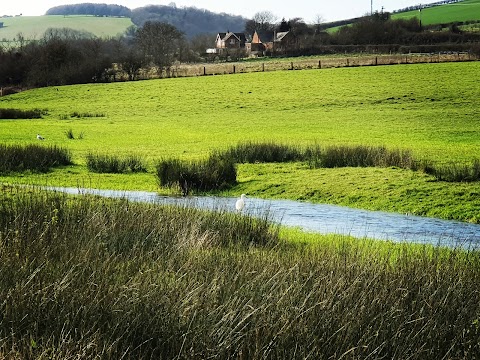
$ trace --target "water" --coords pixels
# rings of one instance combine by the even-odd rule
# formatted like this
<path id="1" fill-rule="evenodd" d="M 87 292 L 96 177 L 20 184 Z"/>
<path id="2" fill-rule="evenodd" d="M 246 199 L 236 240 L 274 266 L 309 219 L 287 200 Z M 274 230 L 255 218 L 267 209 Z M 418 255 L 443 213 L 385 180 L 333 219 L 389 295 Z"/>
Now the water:
<path id="1" fill-rule="evenodd" d="M 461 222 L 375 211 L 371 211 L 324 204 L 316 204 L 286 200 L 266 200 L 247 197 L 246 202 L 245 213 L 253 215 L 264 214 L 267 210 L 272 220 L 286 226 L 297 227 L 305 231 L 326 234 L 340 234 L 349 235 L 359 238 L 426 243 L 437 245 L 458 246 L 472 248 L 480 248 L 480 225 Z M 162 196 L 152 192 L 103 190 L 74 188 L 50 187 L 47 189 L 73 194 L 92 194 L 105 197 L 118 198 L 124 198 L 132 201 L 189 206 L 207 209 L 224 209 L 234 211 L 236 198 L 215 197 L 211 196 L 174 197 Z"/>

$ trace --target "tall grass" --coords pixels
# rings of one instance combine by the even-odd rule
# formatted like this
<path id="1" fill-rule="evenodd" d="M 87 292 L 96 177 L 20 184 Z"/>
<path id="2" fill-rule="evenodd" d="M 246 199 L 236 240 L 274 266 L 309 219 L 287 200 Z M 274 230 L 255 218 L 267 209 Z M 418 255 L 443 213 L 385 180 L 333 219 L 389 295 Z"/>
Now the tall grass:
<path id="1" fill-rule="evenodd" d="M 41 109 L 26 110 L 7 108 L 0 108 L 0 119 L 37 119 L 41 118 L 45 111 L 39 110 Z"/>
<path id="2" fill-rule="evenodd" d="M 18 145 L 10 145 L 0 144 L 0 174 L 3 174 L 11 172 L 31 171 L 46 172 L 51 168 L 57 166 L 62 166 L 71 164 L 71 154 L 67 149 L 56 146 L 42 146 L 33 144 L 24 146 Z"/>
<path id="3" fill-rule="evenodd" d="M 89 171 L 99 173 L 127 173 L 146 172 L 146 166 L 144 160 L 140 156 L 134 155 L 127 156 L 123 158 L 115 155 L 99 154 L 89 153 L 86 157 L 86 164 Z"/>
<path id="4" fill-rule="evenodd" d="M 480 160 L 475 160 L 470 164 L 458 164 L 452 163 L 446 164 L 428 169 L 428 173 L 436 177 L 439 181 L 454 182 L 469 182 L 480 181 Z"/>
<path id="5" fill-rule="evenodd" d="M 279 242 L 276 230 L 245 216 L 223 213 L 213 214 L 191 209 L 90 198 L 70 198 L 65 195 L 4 189 L 0 196 L 0 353 L 5 358 L 146 358 L 169 359 L 214 358 L 278 359 L 385 358 L 412 359 L 475 358 L 480 350 L 480 253 L 396 244 L 354 241 L 339 237 L 333 242 L 320 245 L 289 245 Z M 250 246 L 251 242 L 276 246 Z"/>
<path id="6" fill-rule="evenodd" d="M 231 159 L 236 163 L 276 162 L 286 162 L 303 161 L 305 158 L 304 151 L 299 147 L 294 145 L 278 144 L 271 142 L 260 143 L 252 142 L 245 142 L 229 148 L 225 151 L 221 153 L 221 156 Z"/>
<path id="7" fill-rule="evenodd" d="M 417 171 L 421 171 L 434 176 L 438 181 L 455 182 L 468 182 L 480 180 L 480 160 L 473 161 L 471 165 L 461 164 L 434 165 L 431 161 L 415 159 L 411 151 L 406 149 L 388 149 L 384 146 L 367 146 L 361 145 L 345 146 L 330 146 L 322 147 L 318 145 L 314 145 L 301 148 L 296 146 L 271 143 L 263 143 L 247 142 L 238 144 L 218 153 L 218 157 L 223 157 L 237 163 L 278 162 L 290 162 L 299 161 L 306 162 L 310 168 L 366 167 L 397 167 Z"/>
<path id="8" fill-rule="evenodd" d="M 156 176 L 160 186 L 177 186 L 185 196 L 192 191 L 202 191 L 220 190 L 228 188 L 236 183 L 236 169 L 235 162 L 230 159 L 218 154 L 213 154 L 205 160 L 195 161 L 181 161 L 177 159 L 168 159 L 160 160 L 156 166 Z"/>

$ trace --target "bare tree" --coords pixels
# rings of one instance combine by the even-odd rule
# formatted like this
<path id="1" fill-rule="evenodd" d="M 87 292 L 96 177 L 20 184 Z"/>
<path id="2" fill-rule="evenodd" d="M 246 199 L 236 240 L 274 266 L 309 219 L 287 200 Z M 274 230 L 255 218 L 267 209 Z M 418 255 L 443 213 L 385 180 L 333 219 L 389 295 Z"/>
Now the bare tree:
<path id="1" fill-rule="evenodd" d="M 142 28 L 138 29 L 136 36 L 136 43 L 143 52 L 144 56 L 152 62 L 156 66 L 159 73 L 161 74 L 165 68 L 169 68 L 175 59 L 176 53 L 179 53 L 180 44 L 183 43 L 183 34 L 175 26 L 165 23 L 147 21 Z"/>
<path id="2" fill-rule="evenodd" d="M 247 21 L 245 25 L 245 32 L 252 35 L 254 31 L 274 31 L 275 25 L 277 18 L 272 12 L 268 11 L 260 11 L 255 14 L 252 20 Z"/>

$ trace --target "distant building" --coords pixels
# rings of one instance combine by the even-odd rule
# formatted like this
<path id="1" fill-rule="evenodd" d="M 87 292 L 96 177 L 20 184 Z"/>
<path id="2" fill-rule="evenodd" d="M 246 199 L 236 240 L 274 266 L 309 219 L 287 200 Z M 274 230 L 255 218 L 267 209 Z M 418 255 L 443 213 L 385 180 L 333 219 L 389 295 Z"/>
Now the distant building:
<path id="1" fill-rule="evenodd" d="M 271 31 L 269 32 L 265 32 L 255 31 L 255 33 L 253 34 L 251 42 L 246 44 L 246 50 L 248 54 L 255 55 L 265 55 L 265 53 L 282 52 L 286 50 L 292 46 L 292 40 L 289 32 L 275 32 Z"/>
<path id="2" fill-rule="evenodd" d="M 246 37 L 244 33 L 236 33 L 228 31 L 224 33 L 218 33 L 216 37 L 215 46 L 216 52 L 220 54 L 228 51 L 229 50 L 241 50 L 245 49 Z"/>

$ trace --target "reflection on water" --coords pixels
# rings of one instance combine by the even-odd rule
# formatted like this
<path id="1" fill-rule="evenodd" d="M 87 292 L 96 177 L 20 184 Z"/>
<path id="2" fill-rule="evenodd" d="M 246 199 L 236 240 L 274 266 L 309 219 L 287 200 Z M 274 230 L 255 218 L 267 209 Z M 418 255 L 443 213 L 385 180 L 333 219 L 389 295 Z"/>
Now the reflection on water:
<path id="1" fill-rule="evenodd" d="M 247 197 L 246 202 L 245 212 L 252 215 L 264 214 L 267 210 L 273 220 L 287 226 L 298 227 L 306 231 L 327 234 L 332 233 L 349 235 L 360 238 L 368 238 L 384 240 L 405 241 L 477 248 L 480 244 L 480 225 L 461 222 L 375 211 L 370 211 L 325 204 L 316 204 L 286 200 L 265 200 Z M 73 194 L 93 194 L 106 197 L 123 198 L 133 201 L 190 206 L 208 209 L 224 209 L 234 211 L 236 198 L 213 197 L 207 196 L 194 196 L 185 198 L 161 196 L 153 192 L 105 190 L 51 187 L 47 189 Z"/>

